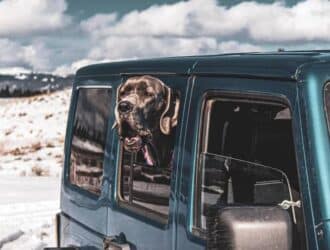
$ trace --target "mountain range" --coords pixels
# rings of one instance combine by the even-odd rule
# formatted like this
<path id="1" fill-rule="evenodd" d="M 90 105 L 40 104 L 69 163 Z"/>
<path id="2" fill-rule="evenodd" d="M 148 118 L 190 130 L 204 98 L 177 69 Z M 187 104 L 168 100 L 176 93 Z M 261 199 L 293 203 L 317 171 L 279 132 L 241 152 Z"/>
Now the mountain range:
<path id="1" fill-rule="evenodd" d="M 18 73 L 16 74 L 0 74 L 0 97 L 19 97 L 30 96 L 39 94 L 48 93 L 66 88 L 71 87 L 74 77 L 73 75 L 69 75 L 64 77 L 51 74 L 43 73 Z"/>

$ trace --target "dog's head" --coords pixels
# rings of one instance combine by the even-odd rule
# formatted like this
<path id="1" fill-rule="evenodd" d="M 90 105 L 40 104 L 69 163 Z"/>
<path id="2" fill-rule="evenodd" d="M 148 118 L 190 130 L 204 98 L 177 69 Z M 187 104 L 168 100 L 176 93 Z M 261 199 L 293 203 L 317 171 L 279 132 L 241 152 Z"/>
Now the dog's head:
<path id="1" fill-rule="evenodd" d="M 117 92 L 117 101 L 115 110 L 116 122 L 114 125 L 118 128 L 118 133 L 126 150 L 132 152 L 136 152 L 140 150 L 144 144 L 152 140 L 155 133 L 159 131 L 166 135 L 170 134 L 172 128 L 176 126 L 179 106 L 179 99 L 175 98 L 170 88 L 165 85 L 162 81 L 154 77 L 144 75 L 146 76 L 141 76 L 131 77 L 118 87 Z"/>

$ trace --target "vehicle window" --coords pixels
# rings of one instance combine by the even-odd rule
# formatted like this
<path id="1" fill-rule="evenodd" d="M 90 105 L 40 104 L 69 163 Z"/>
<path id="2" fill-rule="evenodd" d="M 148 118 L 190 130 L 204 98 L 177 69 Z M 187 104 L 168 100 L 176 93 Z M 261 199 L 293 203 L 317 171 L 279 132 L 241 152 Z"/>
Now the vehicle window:
<path id="1" fill-rule="evenodd" d="M 171 177 L 173 167 L 174 141 L 176 132 L 174 127 L 170 135 L 165 135 L 159 132 L 160 131 L 153 133 L 151 141 L 144 143 L 138 152 L 131 152 L 127 150 L 122 146 L 121 177 L 120 188 L 120 195 L 123 201 L 128 203 L 148 210 L 153 213 L 156 213 L 162 217 L 167 218 L 169 211 L 169 204 Z"/>
<path id="2" fill-rule="evenodd" d="M 159 214 L 164 217 L 168 217 L 169 209 L 170 184 L 171 178 L 171 165 L 163 166 L 151 165 L 145 157 L 144 153 L 142 151 L 136 154 L 123 150 L 122 174 L 121 179 L 121 194 L 123 200 L 133 205 L 134 204 Z"/>
<path id="3" fill-rule="evenodd" d="M 171 179 L 173 166 L 174 150 L 174 145 L 180 100 L 178 92 L 168 87 L 158 79 L 148 76 L 142 77 L 134 77 L 127 80 L 118 91 L 118 95 L 116 115 L 118 134 L 121 139 L 121 158 L 119 176 L 119 202 L 123 205 L 136 212 L 145 215 L 166 224 L 169 212 L 169 207 Z M 167 126 L 168 130 L 162 128 L 163 124 Z M 144 88 L 151 92 L 146 94 Z"/>
<path id="4" fill-rule="evenodd" d="M 300 206 L 300 194 L 292 133 L 290 109 L 285 106 L 279 104 L 223 99 L 219 98 L 206 101 L 203 122 L 200 146 L 199 163 L 197 178 L 195 225 L 199 236 L 203 236 L 207 232 L 210 214 L 215 206 L 231 206 L 280 205 L 284 200 L 296 202 L 299 207 L 290 207 L 289 211 L 295 225 L 294 244 L 303 244 L 304 240 L 304 227 L 302 213 Z M 297 249 L 303 249 L 302 245 L 299 245 Z"/>
<path id="5" fill-rule="evenodd" d="M 330 134 L 330 82 L 326 84 L 325 91 L 325 110 L 327 118 L 329 132 Z"/>
<path id="6" fill-rule="evenodd" d="M 74 116 L 73 133 L 70 158 L 70 182 L 74 185 L 91 192 L 95 194 L 100 194 L 103 171 L 104 152 L 109 118 L 111 110 L 111 89 L 105 88 L 80 88 L 78 91 L 78 96 L 75 114 Z"/>

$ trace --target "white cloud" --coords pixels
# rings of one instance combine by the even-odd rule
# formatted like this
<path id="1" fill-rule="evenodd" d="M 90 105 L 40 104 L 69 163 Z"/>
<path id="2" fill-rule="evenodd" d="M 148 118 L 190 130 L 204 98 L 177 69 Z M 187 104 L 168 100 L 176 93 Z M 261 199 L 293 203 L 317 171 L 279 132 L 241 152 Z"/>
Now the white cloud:
<path id="1" fill-rule="evenodd" d="M 155 57 L 160 57 L 197 54 L 205 50 L 204 54 L 210 53 L 229 52 L 261 51 L 262 48 L 250 44 L 240 43 L 233 41 L 219 43 L 214 39 L 158 39 L 145 39 L 138 37 L 131 39 L 117 37 L 113 37 L 105 41 L 99 46 L 92 49 L 88 59 L 84 59 L 78 60 L 70 64 L 64 64 L 56 68 L 53 72 L 55 75 L 66 76 L 75 73 L 80 68 L 87 65 L 108 62 L 127 60 L 131 60 L 140 58 Z M 139 46 L 135 46 L 138 42 Z"/>
<path id="2" fill-rule="evenodd" d="M 93 34 L 94 32 L 107 30 L 107 29 L 113 25 L 115 25 L 117 20 L 117 14 L 115 13 L 111 13 L 109 14 L 97 14 L 86 20 L 82 21 L 80 25 L 81 25 L 82 29 L 87 32 Z"/>
<path id="3" fill-rule="evenodd" d="M 0 0 L 0 68 L 21 67 L 36 71 L 52 71 L 64 75 L 73 73 L 81 66 L 107 60 L 111 61 L 118 60 L 154 57 L 158 57 L 252 51 L 273 50 L 281 47 L 291 49 L 322 49 L 329 46 L 330 38 L 330 0 L 308 0 L 302 1 L 292 6 L 287 6 L 284 1 L 277 2 L 270 4 L 264 4 L 251 1 L 239 3 L 230 7 L 225 7 L 216 0 L 198 0 L 182 1 L 171 4 L 154 5 L 141 11 L 132 11 L 122 16 L 115 13 L 97 14 L 81 22 L 78 29 L 73 24 L 72 19 L 67 12 L 67 0 Z M 62 31 L 61 35 L 57 35 L 54 31 Z"/>
<path id="4" fill-rule="evenodd" d="M 92 64 L 104 62 L 102 61 L 87 59 L 82 59 L 77 61 L 76 61 L 71 64 L 65 64 L 60 66 L 56 68 L 53 72 L 56 75 L 62 76 L 64 77 L 68 75 L 73 74 L 80 68 L 84 66 Z"/>
<path id="5" fill-rule="evenodd" d="M 120 18 L 115 13 L 105 14 L 98 14 L 88 19 L 81 22 L 81 28 L 91 38 L 92 46 L 88 54 L 88 58 L 94 60 L 102 60 L 107 59 L 112 60 L 138 58 L 176 56 L 185 55 L 208 54 L 231 52 L 260 51 L 263 50 L 262 46 L 247 41 L 239 40 L 234 36 L 246 30 L 245 23 L 243 15 L 237 20 L 237 9 L 244 7 L 241 3 L 229 9 L 225 7 L 218 5 L 216 0 L 191 0 L 187 2 L 180 2 L 169 5 L 155 5 L 145 10 L 139 11 L 133 11 Z M 254 3 L 254 5 L 262 7 L 267 6 Z M 238 24 L 232 23 L 236 20 Z"/>
<path id="6" fill-rule="evenodd" d="M 82 28 L 89 33 L 96 39 L 112 36 L 161 36 L 200 37 L 210 36 L 222 39 L 232 39 L 240 37 L 244 39 L 251 39 L 257 42 L 263 41 L 272 42 L 304 41 L 319 40 L 330 41 L 330 1 L 326 0 L 307 0 L 299 3 L 291 7 L 285 6 L 284 2 L 276 2 L 272 4 L 263 4 L 255 2 L 243 2 L 229 8 L 219 5 L 216 0 L 192 0 L 168 5 L 156 5 L 141 11 L 133 11 L 119 18 L 114 14 L 104 15 L 97 15 L 81 23 Z"/>
<path id="7" fill-rule="evenodd" d="M 17 42 L 7 39 L 0 39 L 0 63 L 1 67 L 21 67 L 28 68 L 33 70 L 42 71 L 47 71 L 51 67 L 50 63 L 51 57 L 52 59 L 51 53 L 53 53 L 40 42 L 34 42 L 28 45 L 22 45 Z"/>
<path id="8" fill-rule="evenodd" d="M 21 67 L 2 67 L 4 68 L 0 68 L 0 74 L 12 75 L 27 74 L 31 73 L 31 71 L 25 68 Z"/>
<path id="9" fill-rule="evenodd" d="M 292 7 L 286 7 L 280 3 L 275 3 L 271 5 L 267 5 L 259 6 L 255 3 L 251 2 L 242 4 L 236 7 L 236 13 L 243 11 L 250 13 L 246 19 L 247 24 L 245 26 L 251 38 L 257 41 L 278 42 L 301 41 L 330 41 L 330 1 L 326 0 L 308 0 L 299 3 Z"/>
<path id="10" fill-rule="evenodd" d="M 226 42 L 222 42 L 218 43 L 218 48 L 217 52 L 220 53 L 228 53 L 228 52 L 232 53 L 247 52 L 260 52 L 264 50 L 265 50 L 265 48 L 248 43 L 239 42 L 235 41 L 228 41 Z"/>
<path id="11" fill-rule="evenodd" d="M 247 2 L 242 2 L 231 7 L 222 6 L 217 0 L 191 0 L 189 1 L 182 1 L 172 4 L 154 5 L 144 10 L 130 12 L 120 17 L 117 13 L 97 14 L 81 22 L 80 27 L 83 32 L 82 39 L 89 38 L 84 56 L 77 57 L 77 62 L 68 63 L 56 68 L 55 72 L 63 75 L 74 72 L 81 66 L 81 62 L 90 63 L 107 60 L 112 61 L 116 60 L 155 57 L 206 54 L 214 54 L 232 52 L 261 51 L 270 49 L 275 50 L 280 47 L 295 49 L 321 49 L 327 46 L 330 39 L 330 0 L 308 0 L 302 1 L 292 6 L 287 6 L 284 1 L 275 2 L 270 4 L 264 4 L 251 1 Z M 83 61 L 78 58 L 85 58 Z"/>
<path id="12" fill-rule="evenodd" d="M 67 7 L 66 0 L 2 0 L 0 3 L 0 37 L 30 34 L 35 33 L 41 33 L 53 31 L 63 27 L 70 22 L 70 17 L 64 13 Z"/>
<path id="13" fill-rule="evenodd" d="M 262 48 L 248 43 L 239 43 L 235 41 L 217 42 L 216 38 L 207 37 L 189 38 L 167 37 L 159 38 L 155 37 L 133 36 L 129 38 L 116 36 L 111 36 L 96 44 L 94 48 L 92 48 L 89 54 L 89 58 L 96 60 L 107 58 L 110 60 L 126 59 L 137 58 L 158 57 L 178 56 L 183 55 L 210 54 L 228 52 L 237 52 L 262 50 Z"/>

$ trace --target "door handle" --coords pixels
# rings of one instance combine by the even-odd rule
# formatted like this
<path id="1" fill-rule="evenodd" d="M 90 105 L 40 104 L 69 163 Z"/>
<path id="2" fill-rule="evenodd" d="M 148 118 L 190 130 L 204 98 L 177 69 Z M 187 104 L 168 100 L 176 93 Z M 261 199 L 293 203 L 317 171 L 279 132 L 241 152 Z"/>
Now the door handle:
<path id="1" fill-rule="evenodd" d="M 114 236 L 106 237 L 103 242 L 103 249 L 106 250 L 132 250 L 129 243 L 127 242 L 125 234 L 121 232 L 118 236 Z"/>

